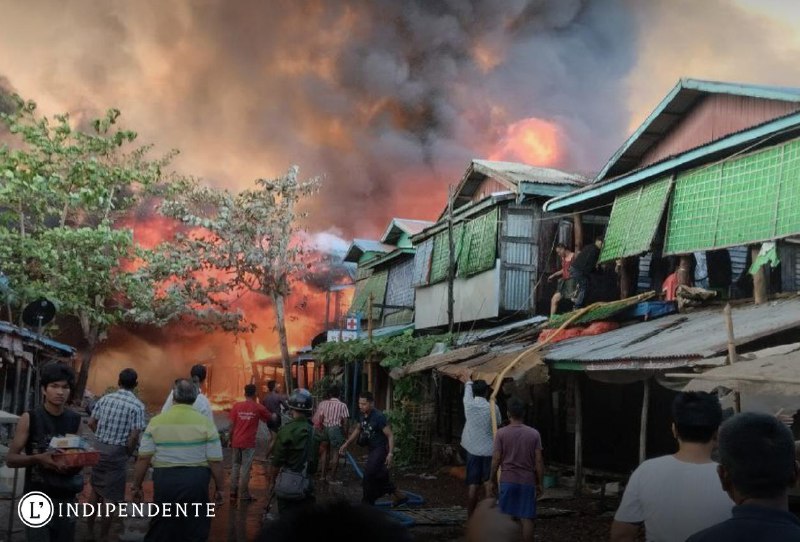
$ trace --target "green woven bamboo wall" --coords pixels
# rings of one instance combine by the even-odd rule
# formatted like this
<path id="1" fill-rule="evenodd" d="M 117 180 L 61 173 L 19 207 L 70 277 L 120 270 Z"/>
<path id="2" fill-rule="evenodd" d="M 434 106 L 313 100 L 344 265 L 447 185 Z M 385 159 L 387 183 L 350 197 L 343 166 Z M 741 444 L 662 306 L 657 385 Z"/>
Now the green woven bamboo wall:
<path id="1" fill-rule="evenodd" d="M 357 285 L 350 311 L 352 313 L 360 313 L 365 316 L 367 311 L 369 296 L 373 294 L 373 304 L 383 304 L 385 296 L 388 276 L 388 271 L 384 271 L 376 272 L 367 279 L 358 282 Z M 380 318 L 381 308 L 373 308 L 372 319 Z"/>
<path id="2" fill-rule="evenodd" d="M 430 279 L 429 283 L 433 284 L 447 279 L 449 260 L 449 246 L 448 231 L 444 230 L 435 236 L 431 265 Z M 462 222 L 454 226 L 453 233 L 455 259 L 457 262 L 462 245 L 464 232 L 464 226 Z"/>
<path id="3" fill-rule="evenodd" d="M 650 250 L 664 210 L 671 189 L 671 179 L 668 177 L 643 185 L 616 197 L 609 220 L 609 224 L 605 236 L 605 242 L 600 258 L 601 262 L 613 260 L 619 258 L 641 254 Z"/>
<path id="4" fill-rule="evenodd" d="M 458 272 L 459 277 L 468 277 L 493 268 L 495 264 L 497 249 L 498 208 L 496 207 L 489 212 L 469 222 L 465 232 L 463 246 L 459 259 Z"/>
<path id="5" fill-rule="evenodd" d="M 711 166 L 699 168 L 678 176 L 668 219 L 664 253 L 669 254 L 681 254 L 695 251 L 749 244 L 800 233 L 800 140 L 794 140 L 781 145 L 739 157 Z"/>

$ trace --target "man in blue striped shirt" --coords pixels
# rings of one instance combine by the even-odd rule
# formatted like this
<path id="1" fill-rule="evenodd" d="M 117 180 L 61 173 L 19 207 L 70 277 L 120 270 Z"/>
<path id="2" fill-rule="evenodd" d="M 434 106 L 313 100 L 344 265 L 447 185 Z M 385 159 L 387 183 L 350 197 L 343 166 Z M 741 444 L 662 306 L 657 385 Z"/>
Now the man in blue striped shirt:
<path id="1" fill-rule="evenodd" d="M 145 428 L 145 407 L 133 392 L 137 385 L 138 375 L 134 369 L 127 368 L 120 372 L 118 382 L 118 390 L 101 397 L 94 407 L 88 425 L 95 432 L 96 440 L 95 447 L 100 453 L 100 462 L 92 468 L 91 479 L 92 493 L 91 498 L 93 502 L 119 503 L 125 501 L 125 490 L 127 462 L 137 446 L 140 433 Z M 111 525 L 110 518 L 104 518 L 101 522 L 101 538 L 107 538 Z M 91 532 L 94 527 L 94 517 L 89 517 L 88 525 Z"/>

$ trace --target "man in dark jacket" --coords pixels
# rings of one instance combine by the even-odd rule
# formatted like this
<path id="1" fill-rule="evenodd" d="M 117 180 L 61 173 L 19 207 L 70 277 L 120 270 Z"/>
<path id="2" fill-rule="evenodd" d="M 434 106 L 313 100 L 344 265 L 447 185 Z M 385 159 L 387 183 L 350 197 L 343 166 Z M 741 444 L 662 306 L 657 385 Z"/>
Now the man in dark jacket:
<path id="1" fill-rule="evenodd" d="M 602 236 L 598 236 L 592 244 L 581 249 L 573 259 L 569 272 L 576 284 L 576 290 L 574 308 L 577 309 L 582 308 L 586 297 L 589 281 L 589 276 L 596 267 L 604 241 Z"/>
<path id="2" fill-rule="evenodd" d="M 277 434 L 271 458 L 271 477 L 273 490 L 277 501 L 279 513 L 282 517 L 287 513 L 301 509 L 315 502 L 313 482 L 313 476 L 316 472 L 318 463 L 319 437 L 315 433 L 310 418 L 313 411 L 313 397 L 307 389 L 297 389 L 290 396 L 287 402 L 291 417 L 291 421 L 282 425 Z M 288 499 L 281 496 L 275 484 L 280 470 L 288 470 L 298 473 L 305 473 L 308 481 L 308 486 L 304 496 L 298 499 Z"/>
<path id="3" fill-rule="evenodd" d="M 722 486 L 734 502 L 733 517 L 688 537 L 687 542 L 786 542 L 800 540 L 800 520 L 789 511 L 787 490 L 795 485 L 798 475 L 798 467 L 795 456 L 795 445 L 791 431 L 773 416 L 749 412 L 734 416 L 723 424 L 719 433 L 719 445 L 720 463 L 718 471 Z"/>

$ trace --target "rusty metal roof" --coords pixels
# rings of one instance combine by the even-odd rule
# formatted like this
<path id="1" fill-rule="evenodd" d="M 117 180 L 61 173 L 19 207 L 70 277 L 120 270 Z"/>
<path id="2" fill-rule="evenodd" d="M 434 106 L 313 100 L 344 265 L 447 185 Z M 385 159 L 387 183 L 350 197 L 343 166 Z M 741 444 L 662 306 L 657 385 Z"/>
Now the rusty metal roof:
<path id="1" fill-rule="evenodd" d="M 651 321 L 628 326 L 597 336 L 576 338 L 564 341 L 553 346 L 545 353 L 544 358 L 547 363 L 559 365 L 568 364 L 578 364 L 587 370 L 608 370 L 612 364 L 614 369 L 635 368 L 665 368 L 692 364 L 719 354 L 727 350 L 727 334 L 721 306 L 682 314 L 671 315 Z M 758 305 L 750 304 L 732 308 L 732 316 L 736 344 L 740 345 L 796 327 L 800 327 L 800 297 L 793 297 Z"/>

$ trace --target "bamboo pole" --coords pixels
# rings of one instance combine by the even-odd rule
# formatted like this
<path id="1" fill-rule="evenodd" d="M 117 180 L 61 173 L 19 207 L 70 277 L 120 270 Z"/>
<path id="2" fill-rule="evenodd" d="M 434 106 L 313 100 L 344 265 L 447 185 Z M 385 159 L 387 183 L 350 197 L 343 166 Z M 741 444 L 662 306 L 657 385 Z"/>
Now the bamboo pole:
<path id="1" fill-rule="evenodd" d="M 371 292 L 368 298 L 368 325 L 368 342 L 371 344 L 373 340 L 373 321 L 372 319 L 374 296 Z M 373 367 L 371 353 L 366 361 L 367 369 L 367 389 L 371 394 L 373 391 Z"/>
<path id="2" fill-rule="evenodd" d="M 556 331 L 545 339 L 524 350 L 509 363 L 495 379 L 493 382 L 493 391 L 490 397 L 490 414 L 493 435 L 497 434 L 498 422 L 496 415 L 496 399 L 506 375 L 522 358 L 531 353 L 537 352 L 543 348 L 562 332 L 566 327 L 593 309 L 617 302 L 596 302 L 577 311 L 558 327 Z M 582 456 L 580 459 L 580 465 L 577 457 L 581 442 L 578 432 L 578 428 L 577 424 L 579 420 L 576 416 L 576 469 L 580 467 L 582 476 Z M 642 301 L 654 296 L 655 292 L 650 291 L 633 297 L 632 300 Z M 576 471 L 576 492 L 579 491 L 578 473 Z M 579 394 L 575 399 L 580 402 Z M 575 405 L 577 410 L 579 405 Z M 582 418 L 580 420 L 582 424 Z"/>
<path id="3" fill-rule="evenodd" d="M 521 359 L 529 354 L 540 350 L 548 344 L 562 332 L 569 325 L 590 311 L 609 304 L 619 302 L 597 302 L 592 304 L 577 311 L 571 316 L 552 334 L 543 341 L 539 342 L 524 350 L 509 363 L 494 380 L 493 385 L 493 391 L 490 397 L 490 412 L 492 424 L 492 432 L 496 435 L 497 429 L 497 422 L 495 409 L 496 399 L 504 379 L 506 375 Z M 655 292 L 650 291 L 633 297 L 629 299 L 641 302 L 654 296 Z"/>
<path id="4" fill-rule="evenodd" d="M 453 208 L 454 190 L 451 184 L 449 188 L 448 201 L 448 216 L 447 220 L 448 228 L 448 259 L 447 282 L 447 299 L 448 333 L 452 335 L 454 327 L 454 287 L 455 265 L 455 249 L 453 233 Z"/>
<path id="5" fill-rule="evenodd" d="M 651 378 L 647 378 L 644 382 L 642 406 L 641 412 L 640 427 L 639 458 L 640 465 L 646 459 L 646 453 L 647 433 L 649 409 L 651 386 Z"/>
<path id="6" fill-rule="evenodd" d="M 728 356 L 727 365 L 731 365 L 737 361 L 738 357 L 736 352 L 734 332 L 732 318 L 732 313 L 730 303 L 727 303 L 723 311 L 723 315 L 726 325 L 728 344 L 727 342 Z M 741 412 L 741 395 L 737 390 L 734 394 L 735 412 L 737 413 Z"/>

